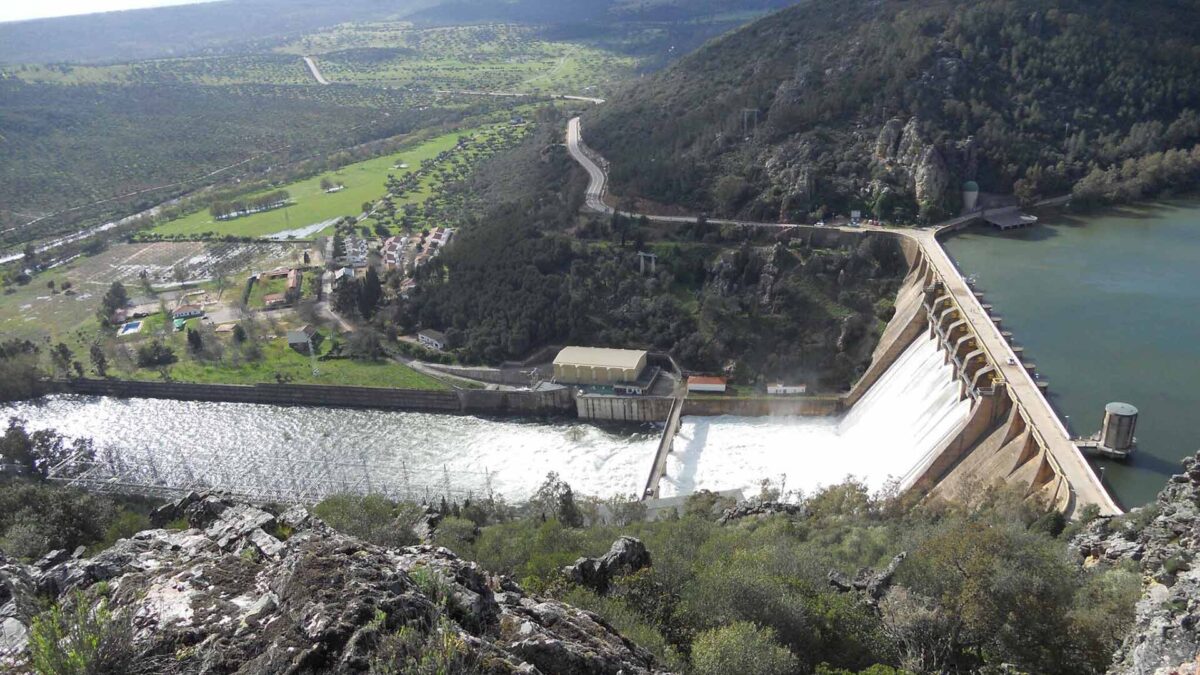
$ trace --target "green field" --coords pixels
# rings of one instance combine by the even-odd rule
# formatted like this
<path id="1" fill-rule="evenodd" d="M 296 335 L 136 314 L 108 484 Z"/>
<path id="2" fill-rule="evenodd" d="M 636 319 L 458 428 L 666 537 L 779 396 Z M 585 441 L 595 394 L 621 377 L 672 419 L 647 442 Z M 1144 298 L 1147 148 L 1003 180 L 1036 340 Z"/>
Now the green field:
<path id="1" fill-rule="evenodd" d="M 389 361 L 360 361 L 349 359 L 334 359 L 318 362 L 319 375 L 313 375 L 311 358 L 288 347 L 285 339 L 274 339 L 262 344 L 263 356 L 261 360 L 236 366 L 225 360 L 214 364 L 192 359 L 186 352 L 184 333 L 178 333 L 170 339 L 180 360 L 170 367 L 170 376 L 175 380 L 183 382 L 235 384 L 273 383 L 280 380 L 278 376 L 295 383 L 437 390 L 448 389 L 447 385 L 397 362 Z M 159 379 L 158 371 L 139 369 L 121 375 L 131 379 L 152 380 Z M 323 353 L 328 352 L 331 341 L 327 336 L 319 350 Z"/>
<path id="2" fill-rule="evenodd" d="M 251 292 L 248 306 L 256 308 L 261 308 L 265 306 L 264 296 L 271 294 L 281 294 L 286 292 L 286 278 L 268 279 L 262 276 L 255 284 Z"/>
<path id="3" fill-rule="evenodd" d="M 154 228 L 151 232 L 158 235 L 224 235 L 262 237 L 344 217 L 360 215 L 362 203 L 375 200 L 383 196 L 385 180 L 390 173 L 401 179 L 419 169 L 420 163 L 454 147 L 459 137 L 475 130 L 465 130 L 438 136 L 399 153 L 360 162 L 298 182 L 282 186 L 291 196 L 291 206 L 224 221 L 216 221 L 207 210 L 196 212 Z M 327 194 L 319 185 L 323 177 L 346 186 L 343 190 Z M 393 168 L 401 163 L 408 164 L 408 169 Z"/>
<path id="4" fill-rule="evenodd" d="M 148 234 L 158 237 L 265 237 L 293 231 L 296 237 L 308 239 L 332 232 L 333 222 L 344 216 L 361 216 L 363 203 L 374 203 L 385 195 L 387 176 L 392 175 L 399 181 L 419 170 L 423 161 L 432 160 L 444 152 L 449 152 L 442 162 L 432 165 L 419 178 L 415 186 L 391 197 L 389 201 L 396 208 L 415 207 L 412 224 L 415 229 L 423 229 L 451 217 L 456 210 L 444 187 L 465 178 L 477 163 L 521 137 L 528 130 L 524 125 L 492 124 L 441 135 L 394 154 L 345 166 L 341 169 L 282 186 L 291 195 L 291 205 L 226 221 L 216 221 L 207 210 L 195 212 L 153 228 Z M 398 224 L 395 218 L 377 214 L 362 223 L 372 228 L 378 221 L 393 227 Z M 328 194 L 319 186 L 323 177 L 346 186 L 342 190 Z M 326 222 L 326 227 L 304 231 L 306 227 Z M 457 140 L 465 136 L 470 140 L 460 147 Z M 394 168 L 401 164 L 408 165 L 405 169 Z"/>

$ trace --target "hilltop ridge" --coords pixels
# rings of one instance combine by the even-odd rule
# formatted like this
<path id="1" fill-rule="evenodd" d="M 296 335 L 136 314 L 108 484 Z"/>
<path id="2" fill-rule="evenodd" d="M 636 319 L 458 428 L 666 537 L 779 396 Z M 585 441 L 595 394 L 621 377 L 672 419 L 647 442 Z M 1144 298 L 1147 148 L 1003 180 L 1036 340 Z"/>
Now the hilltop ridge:
<path id="1" fill-rule="evenodd" d="M 1143 3 L 1024 0 L 993 0 L 964 4 L 938 0 L 850 2 L 846 0 L 811 0 L 767 17 L 715 41 L 658 74 L 634 84 L 586 119 L 589 143 L 612 162 L 613 194 L 765 220 L 811 218 L 858 208 L 895 220 L 928 219 L 959 211 L 961 183 L 973 179 L 985 193 L 1015 194 L 1024 200 L 1070 192 L 1077 182 L 1108 167 L 1176 148 L 1191 150 L 1200 138 L 1200 4 L 1185 0 L 1153 0 Z M 1194 156 L 1169 158 L 1185 164 L 1142 179 L 1144 191 L 1167 189 L 1193 181 L 1199 173 Z M 1093 186 L 1103 196 L 1106 185 Z"/>

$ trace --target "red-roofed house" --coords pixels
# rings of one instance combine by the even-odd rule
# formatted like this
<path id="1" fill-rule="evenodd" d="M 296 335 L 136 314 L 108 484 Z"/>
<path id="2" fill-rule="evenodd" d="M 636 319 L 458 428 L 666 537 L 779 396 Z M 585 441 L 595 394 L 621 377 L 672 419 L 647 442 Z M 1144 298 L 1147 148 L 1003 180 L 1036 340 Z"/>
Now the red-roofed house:
<path id="1" fill-rule="evenodd" d="M 689 392 L 708 392 L 725 393 L 727 386 L 727 381 L 724 377 L 692 375 L 688 377 L 687 386 Z"/>

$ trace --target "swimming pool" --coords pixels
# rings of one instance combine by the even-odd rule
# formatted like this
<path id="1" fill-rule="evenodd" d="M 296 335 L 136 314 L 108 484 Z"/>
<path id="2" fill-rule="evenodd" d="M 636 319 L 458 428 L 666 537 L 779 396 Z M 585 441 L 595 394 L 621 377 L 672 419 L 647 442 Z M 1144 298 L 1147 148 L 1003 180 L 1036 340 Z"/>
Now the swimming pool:
<path id="1" fill-rule="evenodd" d="M 140 331 L 142 327 L 142 321 L 132 321 L 124 324 L 121 328 L 118 333 L 119 336 L 136 333 Z"/>

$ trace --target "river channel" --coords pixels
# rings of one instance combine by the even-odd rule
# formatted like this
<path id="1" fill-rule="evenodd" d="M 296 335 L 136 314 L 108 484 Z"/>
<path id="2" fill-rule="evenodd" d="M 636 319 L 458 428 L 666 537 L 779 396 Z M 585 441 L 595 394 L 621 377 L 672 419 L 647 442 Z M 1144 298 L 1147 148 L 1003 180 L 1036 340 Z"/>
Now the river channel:
<path id="1" fill-rule="evenodd" d="M 943 243 L 951 256 L 1003 318 L 1003 324 L 1049 384 L 1049 398 L 1074 435 L 1089 435 L 1099 429 L 1106 402 L 1127 401 L 1141 410 L 1136 435 L 1139 446 L 1129 462 L 1096 461 L 1110 490 L 1123 506 L 1132 507 L 1151 502 L 1170 474 L 1179 472 L 1179 461 L 1200 449 L 1200 378 L 1200 201 L 1190 200 L 1129 207 L 1081 216 L 1058 214 L 1044 215 L 1038 227 L 1002 234 L 980 225 L 951 236 Z"/>

